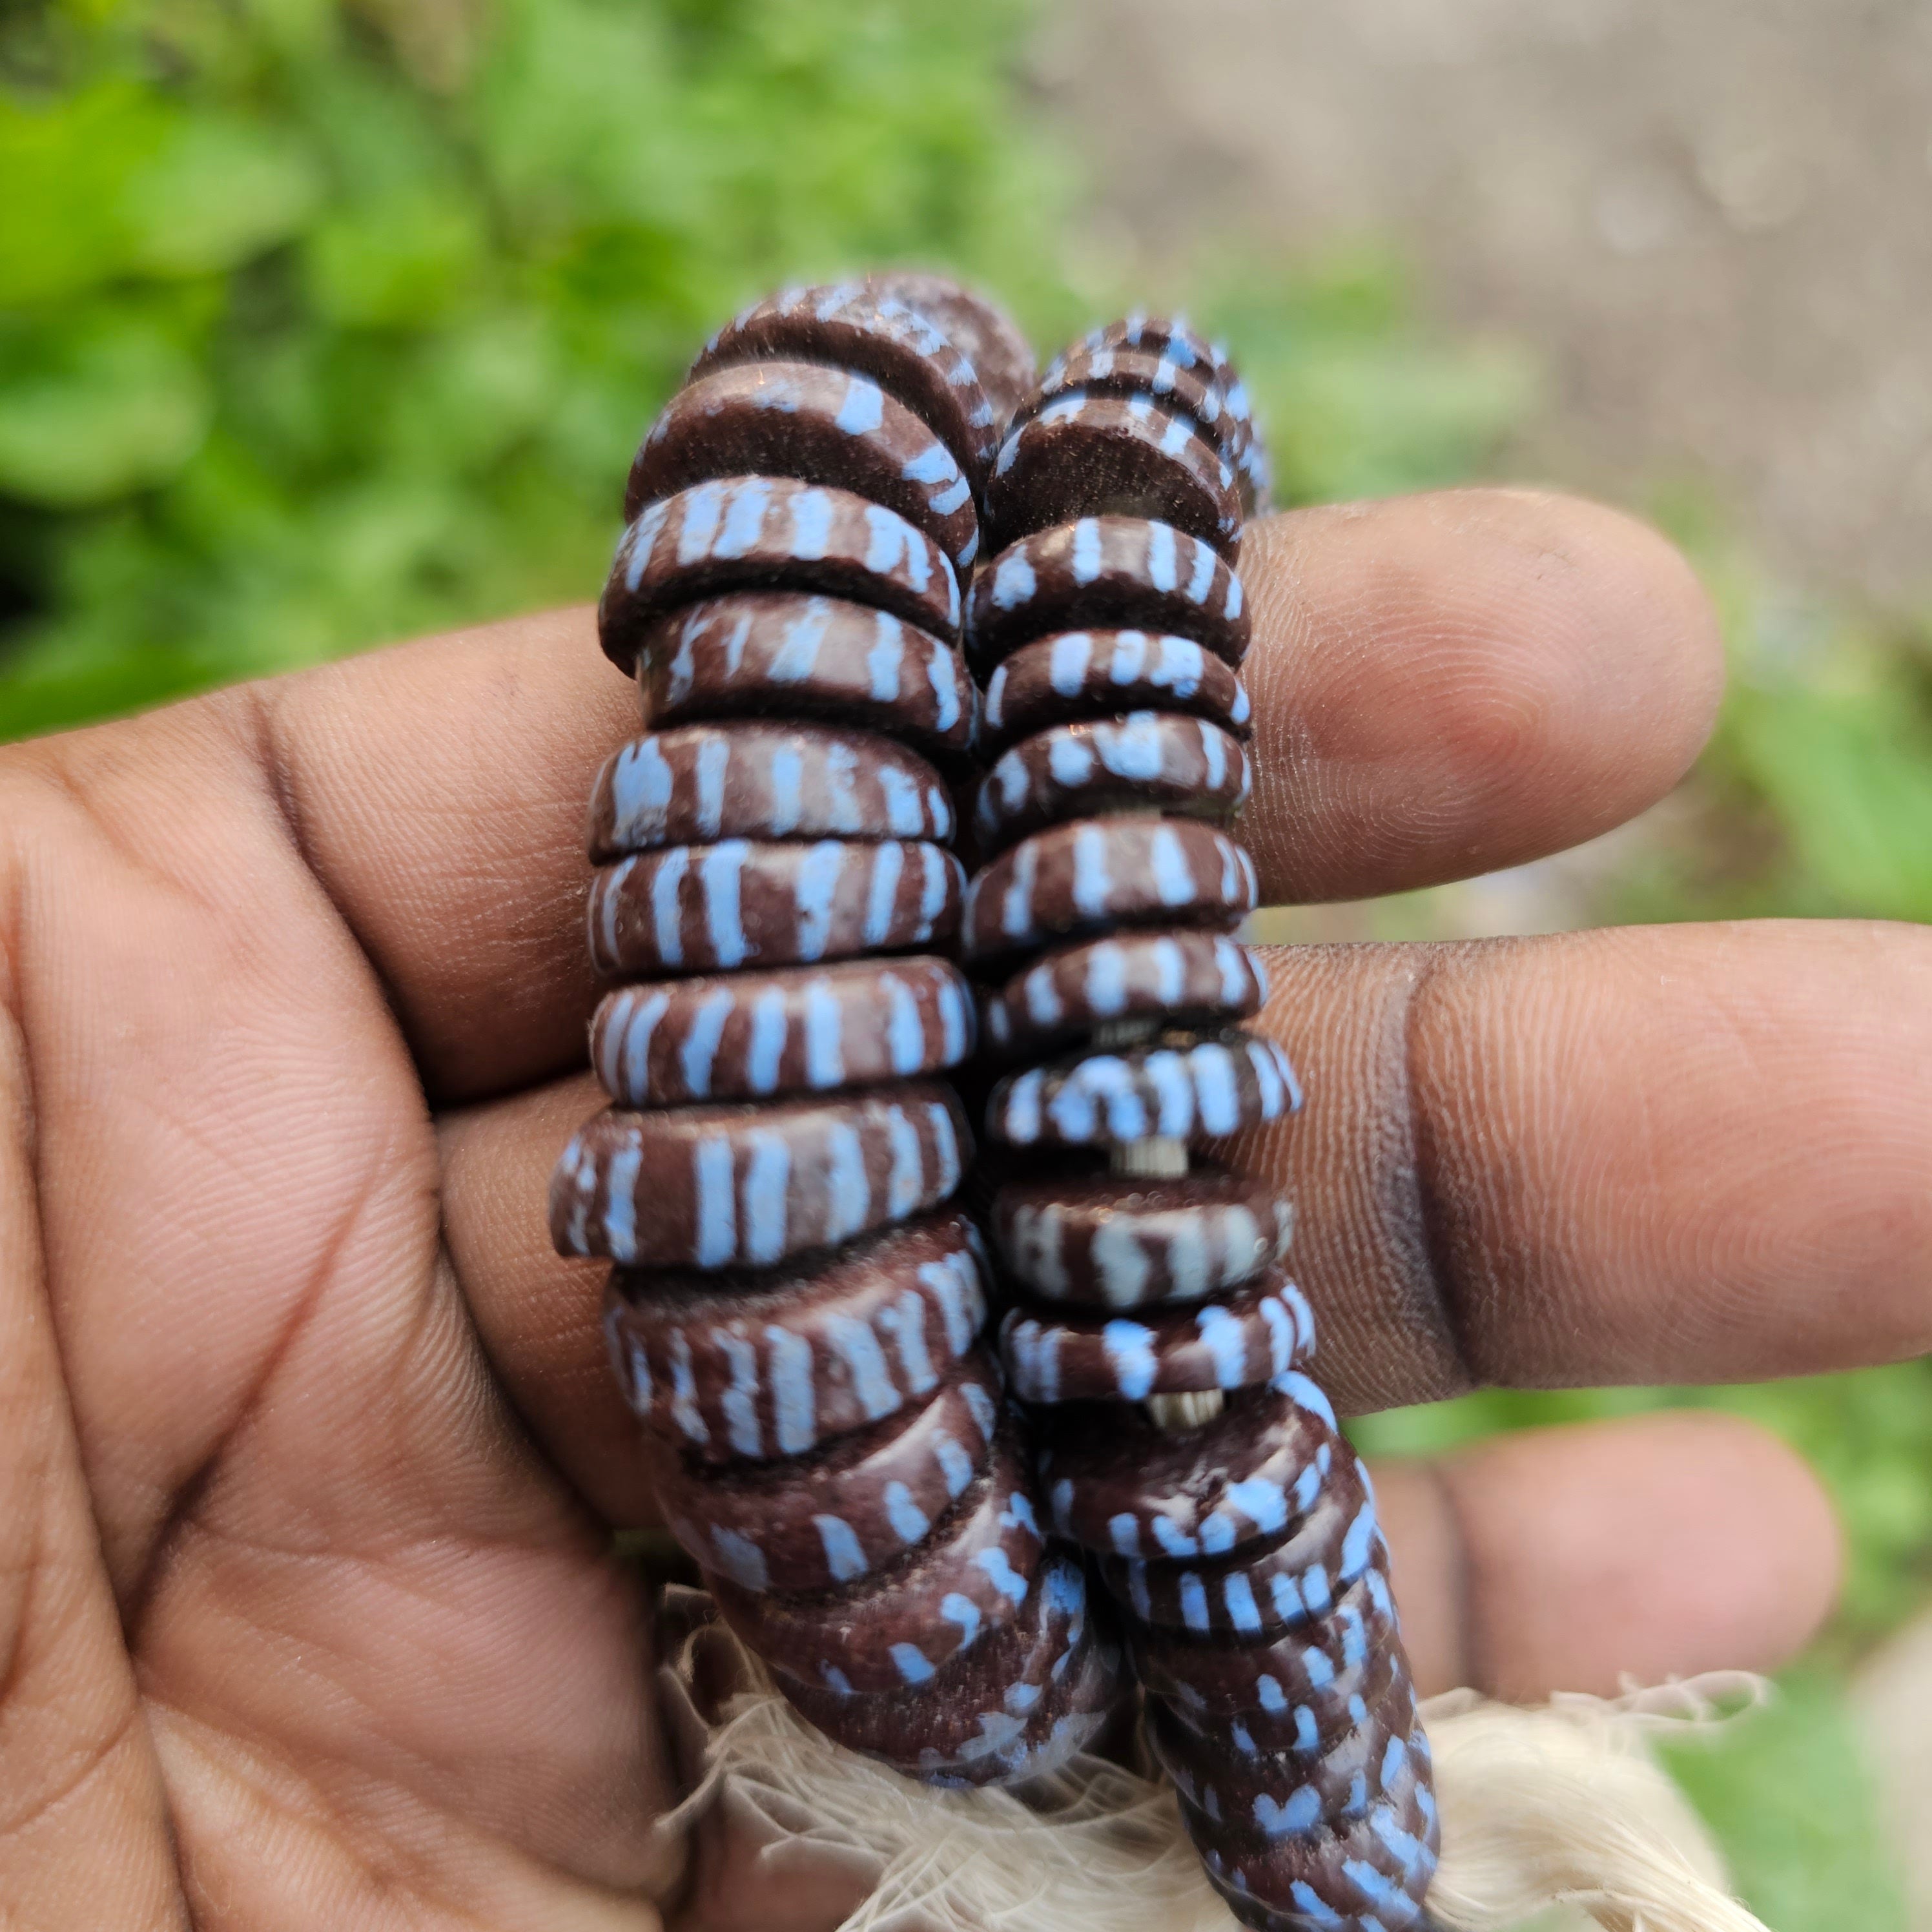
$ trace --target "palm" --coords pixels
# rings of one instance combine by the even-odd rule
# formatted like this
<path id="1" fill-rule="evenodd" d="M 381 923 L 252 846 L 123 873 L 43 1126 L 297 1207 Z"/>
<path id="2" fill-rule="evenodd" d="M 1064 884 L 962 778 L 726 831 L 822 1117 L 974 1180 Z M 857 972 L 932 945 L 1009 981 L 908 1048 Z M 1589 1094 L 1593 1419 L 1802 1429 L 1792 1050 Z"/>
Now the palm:
<path id="1" fill-rule="evenodd" d="M 649 1504 L 595 1330 L 598 1272 L 556 1261 L 542 1228 L 544 1174 L 592 1096 L 582 1076 L 581 802 L 598 759 L 634 725 L 634 697 L 597 658 L 581 612 L 441 641 L 12 754 L 0 769 L 0 982 L 13 1022 L 0 1045 L 0 1902 L 23 1926 L 579 1928 L 650 1925 L 650 1822 L 670 1795 L 642 1606 L 605 1555 L 609 1526 L 642 1520 Z M 1916 934 L 1823 928 L 1632 935 L 1498 950 L 1336 949 L 1284 961 L 1269 1019 L 1302 1063 L 1313 1100 L 1306 1121 L 1262 1152 L 1304 1204 L 1298 1265 L 1327 1318 L 1326 1366 L 1352 1406 L 1427 1398 L 1466 1382 L 1767 1375 L 1904 1352 L 1925 1337 L 1928 962 Z M 1606 829 L 1672 783 L 1708 723 L 1715 664 L 1702 607 L 1655 541 L 1582 506 L 1484 494 L 1281 520 L 1253 537 L 1260 787 L 1249 830 L 1276 897 L 1362 895 L 1516 862 Z M 1576 1432 L 1384 1484 L 1419 1676 L 1522 1692 L 1775 1657 L 1802 1638 L 1829 1598 L 1832 1531 L 1806 1479 L 1772 1445 L 1738 1430 L 1653 1423 Z"/>
<path id="2" fill-rule="evenodd" d="M 85 1040 L 35 1066 L 46 1271 L 84 1469 L 195 1924 L 239 1928 L 286 1924 L 633 1927 L 652 1915 L 623 1894 L 648 1868 L 647 1823 L 665 1798 L 638 1604 L 603 1556 L 607 1538 L 526 1434 L 495 1381 L 442 1236 L 440 1152 L 424 1080 L 376 967 L 310 874 L 249 734 L 272 716 L 232 701 L 194 715 L 192 782 L 113 758 L 110 736 L 82 737 L 25 760 L 13 802 L 40 812 L 53 898 L 37 938 L 59 940 L 62 964 L 22 957 L 37 1036 L 86 1027 Z M 106 1821 L 144 1785 L 141 1727 L 120 1699 L 105 1697 L 34 1797 L 46 1831 L 92 1809 L 134 1892 L 171 1890 L 170 1846 Z M 63 1623 L 95 1625 L 88 1678 L 112 1672 L 105 1603 L 75 1574 Z M 97 1864 L 71 1923 L 110 1924 Z M 34 781 L 57 770 L 87 790 L 86 813 Z M 530 915 L 530 895 L 506 878 L 500 926 Z M 574 875 L 562 865 L 549 896 L 566 902 Z"/>

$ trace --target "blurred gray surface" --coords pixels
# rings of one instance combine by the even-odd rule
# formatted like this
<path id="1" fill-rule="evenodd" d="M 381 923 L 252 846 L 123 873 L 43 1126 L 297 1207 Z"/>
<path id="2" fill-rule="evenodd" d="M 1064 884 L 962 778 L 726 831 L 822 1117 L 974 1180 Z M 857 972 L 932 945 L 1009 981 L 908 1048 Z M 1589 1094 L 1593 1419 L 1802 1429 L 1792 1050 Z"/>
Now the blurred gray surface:
<path id="1" fill-rule="evenodd" d="M 1311 244 L 1371 232 L 1399 238 L 1421 266 L 1429 306 L 1457 326 L 1497 328 L 1537 347 L 1552 377 L 1548 408 L 1518 455 L 1531 471 L 1623 497 L 1685 478 L 1710 482 L 1779 574 L 1898 602 L 1932 589 L 1932 6 L 1915 0 L 1066 0 L 1041 48 L 1041 78 L 1103 184 L 1101 218 L 1148 257 L 1179 263 L 1219 234 Z"/>

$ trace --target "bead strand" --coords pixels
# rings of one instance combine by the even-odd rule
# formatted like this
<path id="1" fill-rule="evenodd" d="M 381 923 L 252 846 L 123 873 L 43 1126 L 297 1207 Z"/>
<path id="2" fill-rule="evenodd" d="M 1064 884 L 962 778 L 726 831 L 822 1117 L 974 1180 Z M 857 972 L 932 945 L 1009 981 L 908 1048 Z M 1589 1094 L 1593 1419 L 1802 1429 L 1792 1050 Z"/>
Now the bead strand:
<path id="1" fill-rule="evenodd" d="M 973 1154 L 964 1114 L 944 1075 L 972 1055 L 976 1024 L 970 988 L 951 958 L 964 892 L 950 783 L 973 749 L 978 696 L 958 651 L 962 580 L 979 550 L 980 495 L 1033 358 L 1011 324 L 975 296 L 929 277 L 884 277 L 783 293 L 747 310 L 710 341 L 640 447 L 628 482 L 626 527 L 599 610 L 603 648 L 640 683 L 648 730 L 611 756 L 590 802 L 588 940 L 596 970 L 612 982 L 591 1024 L 591 1060 L 613 1103 L 574 1137 L 552 1181 L 551 1229 L 561 1252 L 611 1260 L 605 1329 L 624 1394 L 644 1425 L 667 1526 L 700 1567 L 719 1610 L 796 1707 L 832 1737 L 920 1778 L 964 1784 L 1012 1780 L 1053 1768 L 1093 1738 L 1117 1700 L 1120 1659 L 1090 1618 L 1079 1557 L 1042 1537 L 1022 1439 L 982 1334 L 988 1305 L 978 1232 L 951 1201 Z"/>
<path id="2" fill-rule="evenodd" d="M 1090 1552 L 1124 1619 L 1145 1700 L 1148 1744 L 1173 1781 L 1211 1881 L 1241 1921 L 1264 1932 L 1375 1932 L 1417 1923 L 1438 1843 L 1433 1798 L 1369 1482 L 1306 1367 L 1315 1347 L 1310 1304 L 1284 1270 L 1292 1214 L 1267 1183 L 1199 1160 L 1192 1148 L 1285 1117 L 1301 1103 L 1294 1074 L 1278 1046 L 1243 1027 L 1268 995 L 1262 966 L 1232 933 L 1256 902 L 1254 866 L 1223 830 L 1249 793 L 1249 705 L 1238 674 L 1250 629 L 1237 565 L 1243 513 L 1268 500 L 1266 464 L 1238 376 L 1185 325 L 1136 316 L 1096 332 L 1052 365 L 995 458 L 986 508 L 996 549 L 968 600 L 967 652 L 986 687 L 982 742 L 998 756 L 980 785 L 970 821 L 982 860 L 962 910 L 963 956 L 994 984 L 982 1000 L 984 1052 L 1006 1067 L 986 1108 L 987 1138 L 1029 1162 L 992 1200 L 992 1245 L 1015 1295 L 1000 1330 L 1012 1390 L 1029 1408 L 1052 1527 Z"/>

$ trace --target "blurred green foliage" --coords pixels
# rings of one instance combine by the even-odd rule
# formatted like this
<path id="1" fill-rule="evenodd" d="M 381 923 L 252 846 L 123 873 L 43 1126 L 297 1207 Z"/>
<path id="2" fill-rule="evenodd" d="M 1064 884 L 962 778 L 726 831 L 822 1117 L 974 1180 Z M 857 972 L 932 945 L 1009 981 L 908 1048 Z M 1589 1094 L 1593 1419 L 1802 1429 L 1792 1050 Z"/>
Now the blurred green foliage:
<path id="1" fill-rule="evenodd" d="M 1064 173 L 1016 111 L 1007 69 L 1024 16 L 1015 0 L 938 10 L 907 0 L 75 0 L 8 11 L 0 34 L 0 729 L 18 735 L 433 626 L 593 594 L 609 555 L 620 482 L 642 428 L 704 334 L 752 294 L 788 276 L 899 259 L 942 260 L 996 278 L 1031 320 L 1055 331 L 1075 313 L 1052 267 Z"/>
<path id="2" fill-rule="evenodd" d="M 1694 788 L 1699 819 L 1694 833 L 1628 881 L 1615 913 L 1636 917 L 1816 916 L 1932 921 L 1932 632 L 1912 616 L 1839 610 L 1777 589 L 1702 502 L 1678 496 L 1658 506 L 1660 519 L 1695 557 L 1717 602 L 1729 646 L 1731 677 L 1723 716 Z"/>
<path id="3" fill-rule="evenodd" d="M 1830 1674 L 1811 1667 L 1786 1672 L 1777 1699 L 1766 1708 L 1736 1720 L 1710 1739 L 1669 1748 L 1664 1754 L 1678 1781 L 1721 1840 L 1735 1883 L 1760 1917 L 1778 1932 L 1908 1932 L 1909 1922 L 1901 1886 L 1881 1834 L 1875 1778 L 1862 1756 L 1858 1739 L 1839 1682 Z"/>
<path id="4" fill-rule="evenodd" d="M 700 339 L 742 302 L 782 279 L 899 260 L 955 267 L 994 285 L 1046 342 L 1132 298 L 1106 267 L 1078 268 L 1075 172 L 1028 116 L 1016 75 L 1030 8 L 1022 0 L 944 8 L 898 0 L 29 0 L 0 14 L 0 736 L 53 728 L 429 628 L 595 594 L 616 530 L 618 488 L 638 436 Z M 1718 594 L 1736 674 L 1717 739 L 1694 781 L 1691 832 L 1620 880 L 1606 918 L 1826 913 L 1932 920 L 1932 641 L 1909 626 L 1852 621 L 1775 595 L 1696 503 L 1661 506 Z M 1914 1365 L 1759 1388 L 1482 1394 L 1358 1425 L 1376 1450 L 1441 1450 L 1498 1430 L 1695 1402 L 1755 1416 L 1808 1454 L 1832 1486 L 1850 1530 L 1851 1582 L 1838 1630 L 1780 1706 L 1678 1770 L 1722 1834 L 1753 1901 L 1780 1932 L 1898 1922 L 1835 1667 L 1923 1602 L 1932 1580 L 1932 1370 Z M 1268 421 L 1284 494 L 1294 501 L 1363 496 L 1454 482 L 1483 470 L 1535 398 L 1534 365 L 1508 348 L 1444 341 L 1420 325 L 1402 274 L 1385 254 L 1359 250 L 1294 268 L 1203 266 L 1203 317 L 1233 340 Z"/>

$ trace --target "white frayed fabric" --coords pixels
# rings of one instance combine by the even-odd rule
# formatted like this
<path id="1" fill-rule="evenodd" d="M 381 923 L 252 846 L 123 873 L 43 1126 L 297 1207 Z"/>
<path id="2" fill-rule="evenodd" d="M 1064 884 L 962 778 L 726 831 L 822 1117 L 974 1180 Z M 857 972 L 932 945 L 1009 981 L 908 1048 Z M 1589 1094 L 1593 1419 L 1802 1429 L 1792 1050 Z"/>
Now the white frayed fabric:
<path id="1" fill-rule="evenodd" d="M 1722 1862 L 1700 1821 L 1650 1751 L 1654 1738 L 1706 1732 L 1764 1701 L 1770 1689 L 1761 1678 L 1728 1672 L 1604 1700 L 1568 1694 L 1534 1710 L 1496 1703 L 1464 1690 L 1424 1701 L 1420 1711 L 1433 1750 L 1444 1854 L 1427 1900 L 1431 1915 L 1453 1932 L 1500 1932 L 1553 1906 L 1568 1908 L 1616 1932 L 1764 1932 L 1760 1921 L 1728 1894 Z"/>
<path id="2" fill-rule="evenodd" d="M 828 1932 L 1228 1932 L 1237 1923 L 1206 1882 L 1169 1786 L 1091 1756 L 1030 1788 L 1026 1801 L 1001 1790 L 943 1791 L 921 1786 L 826 1741 L 796 1714 L 720 1625 L 695 1630 L 664 1677 L 665 1696 L 694 1790 L 664 1828 L 692 1832 L 700 1847 L 686 1910 L 670 1922 L 688 1932 L 734 1932 L 749 1927 Z M 1767 1694 L 1762 1681 L 1736 1672 L 1606 1700 L 1572 1695 L 1527 1711 L 1460 1691 L 1424 1702 L 1443 1825 L 1443 1854 L 1427 1908 L 1445 1932 L 1503 1932 L 1555 1909 L 1572 1924 L 1586 1916 L 1613 1932 L 1764 1932 L 1761 1923 L 1726 1893 L 1722 1865 L 1703 1828 L 1649 1751 L 1654 1735 L 1704 1730 Z"/>

